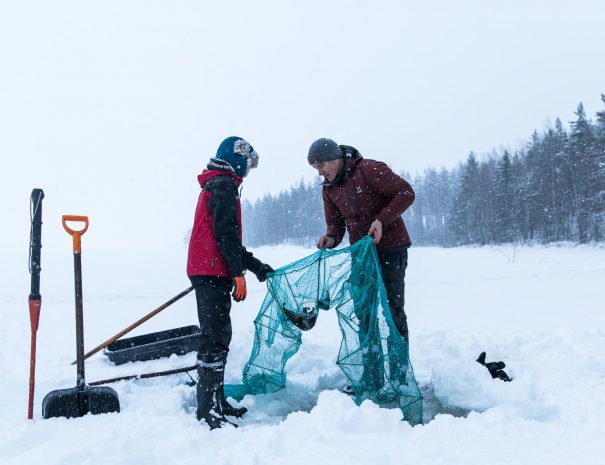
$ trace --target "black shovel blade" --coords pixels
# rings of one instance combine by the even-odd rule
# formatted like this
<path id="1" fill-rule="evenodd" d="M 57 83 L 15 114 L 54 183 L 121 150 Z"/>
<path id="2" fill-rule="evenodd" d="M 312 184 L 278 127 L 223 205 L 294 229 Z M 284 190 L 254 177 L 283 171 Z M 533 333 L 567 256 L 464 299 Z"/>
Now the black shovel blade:
<path id="1" fill-rule="evenodd" d="M 111 387 L 92 387 L 85 385 L 82 387 L 77 387 L 52 391 L 45 396 L 42 406 L 42 416 L 46 419 L 56 417 L 74 418 L 83 416 L 89 413 L 93 414 L 116 413 L 120 411 L 119 399 L 117 393 Z"/>

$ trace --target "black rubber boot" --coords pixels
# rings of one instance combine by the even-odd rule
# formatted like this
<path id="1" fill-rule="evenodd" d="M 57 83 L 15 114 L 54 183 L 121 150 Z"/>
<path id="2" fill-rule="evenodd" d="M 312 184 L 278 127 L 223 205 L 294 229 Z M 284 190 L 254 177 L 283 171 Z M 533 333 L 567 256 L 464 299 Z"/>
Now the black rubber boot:
<path id="1" fill-rule="evenodd" d="M 198 404 L 197 411 L 197 420 L 204 421 L 209 425 L 210 429 L 220 428 L 228 424 L 235 425 L 227 420 L 224 415 L 220 399 L 223 388 L 224 364 L 223 360 L 205 362 L 198 359 L 197 367 L 198 375 L 198 382 L 196 387 Z"/>
<path id="2" fill-rule="evenodd" d="M 241 418 L 249 410 L 245 407 L 236 407 L 231 405 L 226 399 L 224 392 L 224 369 L 223 372 L 223 381 L 222 379 L 219 395 L 219 399 L 223 414 L 226 416 L 233 416 L 237 418 Z"/>

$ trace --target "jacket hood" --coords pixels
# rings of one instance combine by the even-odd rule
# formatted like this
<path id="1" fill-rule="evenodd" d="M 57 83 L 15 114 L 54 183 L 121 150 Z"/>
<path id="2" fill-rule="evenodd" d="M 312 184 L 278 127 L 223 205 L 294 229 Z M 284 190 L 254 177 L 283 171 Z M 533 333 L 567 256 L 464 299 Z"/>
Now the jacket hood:
<path id="1" fill-rule="evenodd" d="M 221 175 L 227 175 L 234 179 L 234 180 L 238 188 L 242 184 L 243 178 L 234 173 L 230 171 L 226 171 L 215 169 L 205 169 L 202 173 L 198 175 L 198 181 L 202 189 L 208 181 L 214 177 Z"/>
<path id="2" fill-rule="evenodd" d="M 342 183 L 349 177 L 352 172 L 363 158 L 359 151 L 354 147 L 343 145 L 339 146 L 345 155 L 343 167 L 336 177 L 332 182 L 328 181 L 324 181 L 323 185 L 326 186 L 338 185 Z"/>
<path id="3" fill-rule="evenodd" d="M 361 159 L 363 158 L 359 151 L 354 147 L 346 145 L 339 145 L 339 146 L 344 154 L 345 155 L 345 159 L 357 159 L 357 158 Z"/>

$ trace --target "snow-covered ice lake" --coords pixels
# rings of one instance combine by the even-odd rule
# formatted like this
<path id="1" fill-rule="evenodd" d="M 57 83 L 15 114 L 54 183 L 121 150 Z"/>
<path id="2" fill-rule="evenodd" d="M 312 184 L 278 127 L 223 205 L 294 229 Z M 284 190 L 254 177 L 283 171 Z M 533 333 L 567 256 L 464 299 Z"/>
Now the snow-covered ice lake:
<path id="1" fill-rule="evenodd" d="M 34 421 L 26 421 L 30 332 L 27 302 L 29 283 L 26 255 L 7 255 L 0 282 L 0 464 L 205 464 L 464 464 L 600 464 L 605 454 L 605 247 L 567 245 L 544 247 L 411 248 L 406 281 L 406 308 L 410 328 L 412 364 L 425 398 L 425 424 L 412 427 L 401 419 L 401 410 L 382 409 L 368 401 L 358 406 L 339 390 L 346 380 L 335 364 L 340 337 L 334 312 L 321 312 L 316 327 L 303 335 L 303 346 L 287 365 L 288 386 L 276 394 L 243 398 L 242 403 L 251 411 L 233 428 L 211 431 L 196 421 L 194 388 L 187 385 L 187 374 L 112 384 L 121 401 L 121 413 L 80 418 L 42 420 L 41 400 L 48 391 L 75 386 L 75 346 L 72 255 L 68 238 L 65 245 L 43 249 L 41 287 L 43 299 L 39 332 Z M 85 348 L 91 349 L 189 286 L 185 273 L 186 247 L 173 250 L 87 251 L 84 238 L 83 269 Z M 248 275 L 249 295 L 246 301 L 232 306 L 234 333 L 226 374 L 227 382 L 238 383 L 252 347 L 253 323 L 267 288 Z M 176 368 L 194 364 L 194 355 L 114 366 L 101 352 L 86 362 L 86 381 Z M 194 296 L 189 295 L 131 333 L 135 335 L 197 323 Z M 256 248 L 255 255 L 277 268 L 311 253 L 312 249 L 290 246 Z M 485 350 L 489 361 L 503 360 L 513 383 L 492 380 L 486 369 L 474 361 Z"/>

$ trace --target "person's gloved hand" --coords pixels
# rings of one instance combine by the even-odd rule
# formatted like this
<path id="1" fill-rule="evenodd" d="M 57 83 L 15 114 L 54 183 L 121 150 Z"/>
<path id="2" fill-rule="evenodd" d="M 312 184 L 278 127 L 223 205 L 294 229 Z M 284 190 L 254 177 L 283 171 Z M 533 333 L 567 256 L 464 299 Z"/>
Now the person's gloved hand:
<path id="1" fill-rule="evenodd" d="M 263 263 L 259 268 L 256 274 L 256 276 L 259 282 L 263 282 L 266 280 L 268 272 L 269 273 L 274 272 L 274 270 L 270 265 Z"/>
<path id="2" fill-rule="evenodd" d="M 242 301 L 246 298 L 247 294 L 247 290 L 245 277 L 243 275 L 233 278 L 234 285 L 232 295 L 235 301 L 238 302 Z"/>

